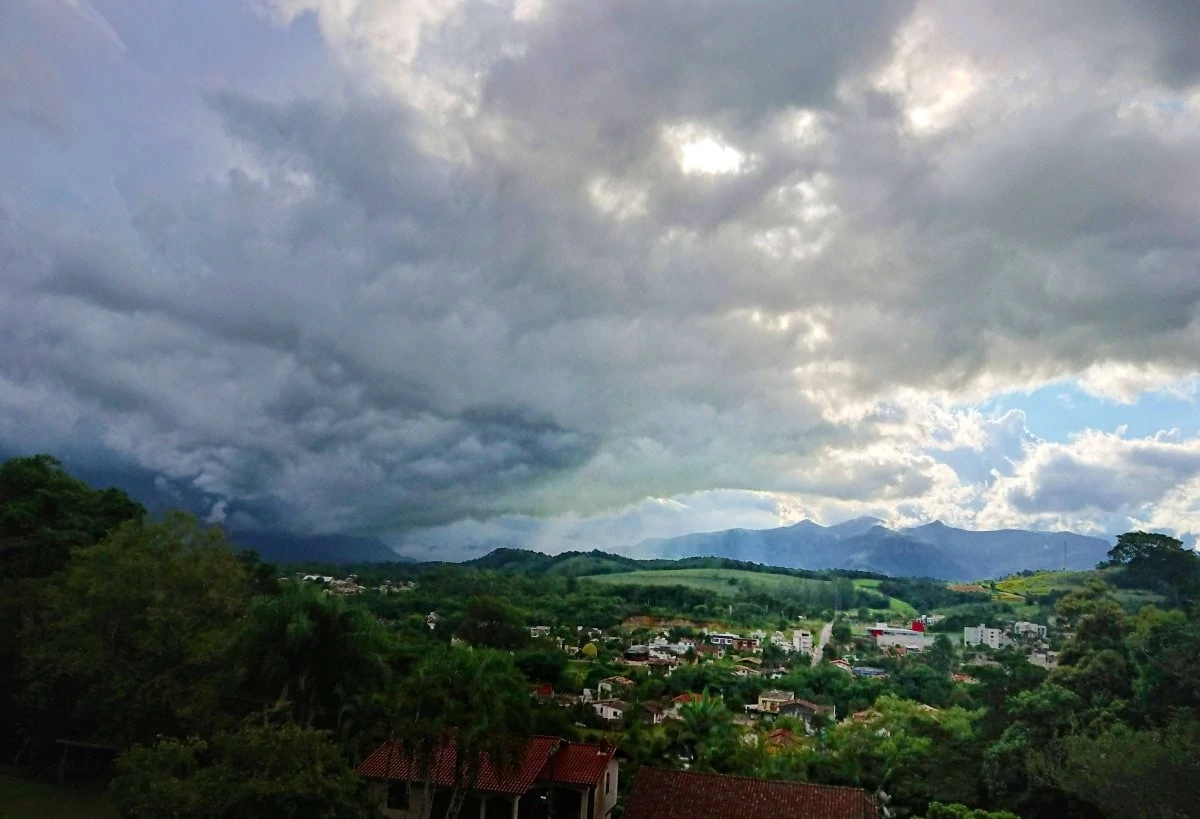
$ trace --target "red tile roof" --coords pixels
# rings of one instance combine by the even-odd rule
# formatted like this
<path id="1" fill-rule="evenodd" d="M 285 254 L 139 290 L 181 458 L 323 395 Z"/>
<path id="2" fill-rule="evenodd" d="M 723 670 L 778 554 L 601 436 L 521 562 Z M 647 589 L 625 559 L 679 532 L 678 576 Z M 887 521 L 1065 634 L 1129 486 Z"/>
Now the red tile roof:
<path id="1" fill-rule="evenodd" d="M 550 781 L 581 785 L 598 785 L 602 782 L 605 771 L 616 750 L 615 745 L 571 742 L 564 742 L 552 759 L 547 759 L 537 777 L 537 781 Z"/>
<path id="2" fill-rule="evenodd" d="M 643 768 L 638 774 L 623 815 L 624 819 L 780 819 L 879 819 L 878 805 L 865 791 L 853 788 L 754 779 L 745 777 Z"/>
<path id="3" fill-rule="evenodd" d="M 598 784 L 615 750 L 613 745 L 568 742 L 558 737 L 535 736 L 528 738 L 519 763 L 512 769 L 501 773 L 486 756 L 471 790 L 514 795 L 525 794 L 537 781 L 550 780 L 575 784 Z M 400 743 L 385 743 L 358 766 L 355 773 L 367 778 L 397 781 L 424 781 L 425 777 L 414 759 L 405 753 Z M 456 752 L 451 745 L 443 745 L 436 753 L 429 777 L 433 784 L 442 787 L 453 787 Z M 558 748 L 551 767 L 551 752 Z"/>

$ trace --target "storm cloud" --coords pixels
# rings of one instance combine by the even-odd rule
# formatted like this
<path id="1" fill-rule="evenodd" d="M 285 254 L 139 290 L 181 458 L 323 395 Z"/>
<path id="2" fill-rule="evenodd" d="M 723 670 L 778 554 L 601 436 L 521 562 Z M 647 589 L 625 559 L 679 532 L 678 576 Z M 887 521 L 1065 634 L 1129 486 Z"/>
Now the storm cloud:
<path id="1" fill-rule="evenodd" d="M 597 539 L 598 525 L 634 540 L 677 529 L 736 521 L 866 513 L 912 522 L 935 516 L 965 524 L 1052 522 L 1107 529 L 1112 514 L 1194 532 L 1195 432 L 1143 443 L 1081 428 L 1074 442 L 1044 442 L 1026 428 L 1026 416 L 981 411 L 990 399 L 1075 379 L 1097 392 L 1112 384 L 1125 400 L 1200 371 L 1200 22 L 1189 3 L 1127 4 L 714 2 L 274 0 L 196 11 L 192 37 L 233 43 L 213 66 L 151 48 L 160 21 L 133 18 L 98 0 L 72 25 L 21 0 L 24 52 L 0 58 L 0 92 L 36 53 L 48 93 L 0 108 L 0 408 L 0 442 L 7 451 L 75 446 L 82 428 L 113 458 L 201 493 L 213 516 L 246 526 L 374 534 L 427 545 L 518 534 L 549 548 Z M 92 98 L 125 89 L 129 99 L 101 113 Z M 658 503 L 680 503 L 693 512 L 662 515 Z"/>

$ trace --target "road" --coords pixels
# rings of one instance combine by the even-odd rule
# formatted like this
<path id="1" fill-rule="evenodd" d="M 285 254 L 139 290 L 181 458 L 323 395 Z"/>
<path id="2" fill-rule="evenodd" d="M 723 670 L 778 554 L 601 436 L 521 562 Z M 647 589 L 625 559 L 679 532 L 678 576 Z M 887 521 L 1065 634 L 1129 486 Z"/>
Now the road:
<path id="1" fill-rule="evenodd" d="M 827 623 L 822 627 L 817 644 L 813 647 L 812 660 L 812 666 L 815 667 L 820 663 L 823 656 L 823 649 L 830 639 L 832 630 L 832 623 Z"/>

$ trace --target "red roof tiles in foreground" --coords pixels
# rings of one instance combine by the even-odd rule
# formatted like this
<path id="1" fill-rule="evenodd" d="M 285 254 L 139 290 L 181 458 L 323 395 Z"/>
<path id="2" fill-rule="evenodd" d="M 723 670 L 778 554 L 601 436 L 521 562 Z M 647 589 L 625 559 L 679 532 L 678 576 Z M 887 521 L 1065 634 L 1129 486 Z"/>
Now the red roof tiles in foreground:
<path id="1" fill-rule="evenodd" d="M 879 819 L 878 805 L 865 791 L 853 788 L 754 779 L 744 777 L 644 768 L 638 773 L 623 815 L 624 819 Z"/>
<path id="2" fill-rule="evenodd" d="M 538 780 L 590 785 L 599 783 L 615 750 L 615 746 L 572 742 L 549 736 L 533 736 L 528 739 L 519 762 L 513 769 L 501 773 L 486 756 L 474 783 L 468 786 L 472 790 L 513 795 L 525 794 Z M 393 742 L 382 745 L 356 768 L 356 773 L 362 777 L 395 781 L 424 781 L 426 777 L 411 756 L 405 753 L 401 744 Z M 438 749 L 428 777 L 435 786 L 453 787 L 456 753 L 452 746 L 445 745 Z M 556 747 L 556 751 L 551 765 L 551 755 Z"/>

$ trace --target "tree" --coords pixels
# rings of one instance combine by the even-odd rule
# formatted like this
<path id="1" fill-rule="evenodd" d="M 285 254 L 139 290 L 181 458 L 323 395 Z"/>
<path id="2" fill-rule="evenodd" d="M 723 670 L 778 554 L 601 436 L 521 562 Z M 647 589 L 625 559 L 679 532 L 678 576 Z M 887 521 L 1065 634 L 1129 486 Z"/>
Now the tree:
<path id="1" fill-rule="evenodd" d="M 337 596 L 327 595 L 307 585 L 290 584 L 280 595 L 255 599 L 237 642 L 241 687 L 244 693 L 262 700 L 279 700 L 300 724 L 336 728 L 343 704 L 365 691 L 384 689 L 391 673 L 387 662 L 390 642 L 382 626 L 361 606 L 348 604 Z"/>
<path id="2" fill-rule="evenodd" d="M 32 707 L 30 734 L 61 735 L 67 730 L 117 744 L 149 739 L 160 733 L 182 733 L 211 728 L 219 715 L 219 695 L 226 682 L 227 648 L 246 607 L 246 571 L 216 528 L 202 528 L 192 516 L 175 512 L 160 523 L 127 522 L 98 544 L 76 550 L 66 571 L 42 589 L 21 633 L 26 703 Z"/>
<path id="3" fill-rule="evenodd" d="M 529 633 L 525 628 L 518 612 L 504 601 L 488 596 L 474 596 L 468 602 L 461 623 L 455 635 L 472 645 L 507 650 L 521 649 L 528 643 Z"/>
<path id="4" fill-rule="evenodd" d="M 65 567 L 72 549 L 94 544 L 126 520 L 140 520 L 146 511 L 118 489 L 96 490 L 66 472 L 54 457 L 43 455 L 9 459 L 0 465 L 0 580 L 46 577 Z"/>
<path id="5" fill-rule="evenodd" d="M 678 747 L 692 762 L 696 770 L 713 770 L 715 759 L 736 741 L 736 732 L 730 711 L 721 700 L 706 695 L 683 704 L 679 710 L 681 721 L 676 739 Z"/>
<path id="6" fill-rule="evenodd" d="M 583 646 L 581 652 L 585 659 L 590 660 L 595 660 L 598 654 L 598 650 L 596 644 L 593 642 L 589 642 Z"/>
<path id="7" fill-rule="evenodd" d="M 562 651 L 550 648 L 548 649 L 535 649 L 523 652 L 516 656 L 516 665 L 528 680 L 532 682 L 559 685 L 567 668 L 567 658 Z"/>
<path id="8" fill-rule="evenodd" d="M 299 817 L 326 819 L 368 815 L 370 808 L 362 782 L 350 769 L 327 734 L 286 722 L 280 724 L 262 723 L 262 717 L 255 716 L 235 731 L 219 733 L 211 743 L 194 737 L 184 740 L 165 738 L 149 746 L 135 746 L 120 756 L 109 793 L 121 816 L 131 819 L 295 819 Z"/>
<path id="9" fill-rule="evenodd" d="M 1097 736 L 1079 735 L 1067 737 L 1043 754 L 1037 767 L 1039 774 L 1066 792 L 1101 809 L 1106 815 L 1128 817 L 1191 817 L 1200 803 L 1200 723 L 1190 720 L 1174 723 L 1161 731 L 1136 731 L 1123 724 L 1114 725 Z"/>
<path id="10" fill-rule="evenodd" d="M 1195 552 L 1185 548 L 1180 540 L 1163 534 L 1138 531 L 1120 535 L 1115 546 L 1108 553 L 1108 560 L 1103 566 L 1122 568 L 1132 581 L 1154 588 L 1164 588 L 1176 604 L 1195 596 L 1200 584 L 1200 561 Z"/>
<path id="11" fill-rule="evenodd" d="M 432 780 L 428 776 L 439 748 L 452 747 L 455 751 L 454 787 L 449 816 L 455 816 L 485 757 L 501 769 L 514 764 L 520 753 L 531 726 L 530 701 L 526 683 L 507 652 L 453 646 L 430 652 L 404 681 L 390 725 L 391 735 L 407 753 L 412 754 L 419 768 L 425 771 L 426 804 L 431 805 Z"/>

